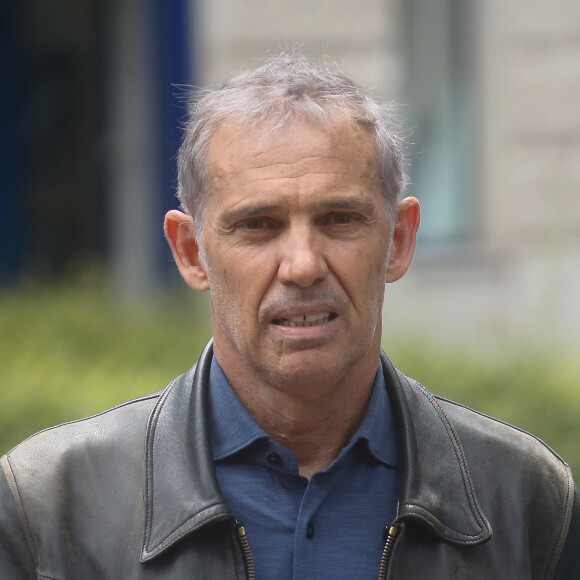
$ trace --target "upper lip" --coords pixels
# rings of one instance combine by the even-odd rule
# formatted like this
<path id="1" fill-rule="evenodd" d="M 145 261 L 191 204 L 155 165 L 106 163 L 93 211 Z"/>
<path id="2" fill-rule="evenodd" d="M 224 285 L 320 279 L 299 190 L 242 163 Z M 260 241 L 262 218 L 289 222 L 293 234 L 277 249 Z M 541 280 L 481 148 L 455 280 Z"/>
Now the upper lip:
<path id="1" fill-rule="evenodd" d="M 325 302 L 316 302 L 314 303 L 299 303 L 274 311 L 270 317 L 270 320 L 281 320 L 295 317 L 316 315 L 323 314 L 337 314 L 336 305 Z"/>

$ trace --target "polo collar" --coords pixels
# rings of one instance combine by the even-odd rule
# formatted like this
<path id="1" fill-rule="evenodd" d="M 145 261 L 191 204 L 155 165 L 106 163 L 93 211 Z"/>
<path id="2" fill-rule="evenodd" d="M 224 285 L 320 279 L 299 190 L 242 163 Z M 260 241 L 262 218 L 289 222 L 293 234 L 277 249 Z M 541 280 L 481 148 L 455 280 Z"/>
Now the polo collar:
<path id="1" fill-rule="evenodd" d="M 353 442 L 363 439 L 367 443 L 369 452 L 379 461 L 385 465 L 392 467 L 397 467 L 397 459 L 398 453 L 397 438 L 393 436 L 395 432 L 393 425 L 393 410 L 385 386 L 384 374 L 380 364 L 376 374 L 367 411 L 364 420 L 353 438 Z"/>
<path id="2" fill-rule="evenodd" d="M 269 439 L 270 437 L 254 420 L 232 389 L 217 361 L 214 356 L 211 363 L 208 404 L 207 410 L 209 430 L 213 456 L 216 461 L 229 457 L 248 447 L 260 439 Z"/>
<path id="3" fill-rule="evenodd" d="M 147 562 L 162 553 L 184 536 L 197 530 L 210 522 L 234 518 L 221 493 L 216 477 L 206 418 L 208 384 L 214 343 L 210 340 L 203 351 L 197 364 L 166 387 L 153 410 L 148 423 L 146 442 L 145 524 L 141 562 Z M 398 435 L 399 503 L 398 519 L 410 518 L 419 520 L 440 537 L 453 543 L 474 544 L 485 541 L 491 534 L 490 527 L 477 502 L 463 451 L 456 434 L 436 399 L 420 384 L 398 372 L 381 351 L 382 366 Z"/>
<path id="4" fill-rule="evenodd" d="M 234 392 L 215 357 L 211 363 L 208 405 L 208 422 L 214 460 L 218 461 L 231 456 L 249 447 L 258 440 L 273 440 L 254 420 Z M 360 440 L 365 440 L 368 452 L 377 460 L 385 465 L 397 467 L 397 445 L 394 434 L 392 412 L 382 370 L 379 365 L 373 384 L 368 408 L 362 423 L 350 442 L 340 453 L 347 452 Z"/>

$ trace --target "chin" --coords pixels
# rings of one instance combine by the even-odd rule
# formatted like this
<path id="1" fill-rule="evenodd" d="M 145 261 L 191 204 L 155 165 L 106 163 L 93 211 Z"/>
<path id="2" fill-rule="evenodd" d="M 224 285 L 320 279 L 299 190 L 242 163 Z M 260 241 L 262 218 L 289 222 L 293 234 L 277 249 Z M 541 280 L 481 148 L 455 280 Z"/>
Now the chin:
<path id="1" fill-rule="evenodd" d="M 282 355 L 272 367 L 270 374 L 280 382 L 314 382 L 327 381 L 332 378 L 335 374 L 340 374 L 344 372 L 344 367 L 349 366 L 344 356 L 339 357 L 334 354 L 313 350 L 299 351 Z"/>

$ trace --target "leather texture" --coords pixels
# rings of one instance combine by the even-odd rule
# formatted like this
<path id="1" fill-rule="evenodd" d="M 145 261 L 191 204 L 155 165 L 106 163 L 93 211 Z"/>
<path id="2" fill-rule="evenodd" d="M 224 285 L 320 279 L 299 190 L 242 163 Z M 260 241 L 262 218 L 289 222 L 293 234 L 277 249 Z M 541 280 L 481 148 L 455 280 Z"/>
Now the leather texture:
<path id="1" fill-rule="evenodd" d="M 0 580 L 34 579 L 69 580 L 213 579 L 246 578 L 245 564 L 236 534 L 236 523 L 218 488 L 204 414 L 212 348 L 210 340 L 197 365 L 158 392 L 87 418 L 51 428 L 32 436 L 0 459 Z M 568 580 L 580 578 L 580 500 L 567 465 L 541 441 L 522 431 L 457 404 L 432 395 L 422 385 L 398 372 L 383 353 L 381 359 L 398 430 L 400 480 L 399 485 L 398 532 L 387 572 L 387 579 L 436 579 Z"/>

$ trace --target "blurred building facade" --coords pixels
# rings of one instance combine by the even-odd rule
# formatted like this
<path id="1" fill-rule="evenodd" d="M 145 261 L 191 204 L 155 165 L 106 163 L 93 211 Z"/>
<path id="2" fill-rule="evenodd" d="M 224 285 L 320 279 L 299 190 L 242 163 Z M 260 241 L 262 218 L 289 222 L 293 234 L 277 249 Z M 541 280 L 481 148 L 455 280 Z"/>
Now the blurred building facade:
<path id="1" fill-rule="evenodd" d="M 381 97 L 395 99 L 410 142 L 410 194 L 419 197 L 424 211 L 416 260 L 406 278 L 387 288 L 384 314 L 386 343 L 403 333 L 457 345 L 500 350 L 521 339 L 534 346 L 573 350 L 580 346 L 580 22 L 580 4 L 575 0 L 478 0 L 470 3 L 459 0 L 277 0 L 173 0 L 163 3 L 152 0 L 55 0 L 69 20 L 71 9 L 88 28 L 72 32 L 61 21 L 53 38 L 72 36 L 73 53 L 98 62 L 84 81 L 94 107 L 77 146 L 91 153 L 90 178 L 83 181 L 93 193 L 79 192 L 86 221 L 75 237 L 93 236 L 87 246 L 106 257 L 121 296 L 143 296 L 164 278 L 169 260 L 164 252 L 160 224 L 164 210 L 175 204 L 173 167 L 179 120 L 183 114 L 174 84 L 217 85 L 242 67 L 255 67 L 266 54 L 296 45 L 313 58 L 329 57 L 346 74 Z M 61 193 L 48 189 L 25 200 L 32 212 L 39 196 L 55 215 L 52 233 L 66 249 L 73 223 L 57 200 Z M 21 198 L 2 194 L 7 215 L 14 215 Z M 2 170 L 3 188 L 16 181 L 14 164 Z M 40 12 L 41 0 L 22 0 Z M 4 103 L 4 113 L 16 104 Z M 41 189 L 49 182 L 38 177 Z"/>
<path id="2" fill-rule="evenodd" d="M 41 279 L 54 277 L 87 262 L 104 259 L 111 274 L 115 293 L 123 300 L 143 300 L 161 286 L 170 264 L 161 226 L 163 213 L 175 205 L 175 156 L 180 138 L 179 124 L 186 108 L 177 106 L 177 89 L 196 75 L 193 54 L 194 5 L 187 0 L 24 0 L 4 6 L 0 23 L 0 129 L 0 284 L 9 284 L 26 274 Z"/>
<path id="3" fill-rule="evenodd" d="M 508 352 L 514 344 L 575 352 L 580 345 L 580 16 L 580 4 L 574 0 L 501 0 L 466 2 L 459 0 L 333 0 L 278 2 L 222 0 L 215 2 L 199 2 L 200 78 L 204 84 L 218 83 L 243 66 L 254 67 L 267 52 L 296 43 L 309 55 L 318 58 L 330 57 L 348 75 L 380 96 L 395 99 L 411 144 L 409 150 L 411 185 L 408 193 L 421 199 L 423 215 L 415 261 L 409 273 L 397 283 L 387 286 L 384 312 L 385 344 L 401 336 L 422 337 L 461 348 Z"/>

